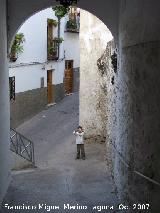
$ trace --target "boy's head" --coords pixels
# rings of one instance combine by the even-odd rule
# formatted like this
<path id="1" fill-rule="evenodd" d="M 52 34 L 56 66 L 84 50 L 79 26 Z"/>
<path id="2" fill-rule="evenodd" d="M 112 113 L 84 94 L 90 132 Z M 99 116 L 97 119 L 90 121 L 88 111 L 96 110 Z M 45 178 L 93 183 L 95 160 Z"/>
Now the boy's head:
<path id="1" fill-rule="evenodd" d="M 83 131 L 83 130 L 82 126 L 78 126 L 77 130 L 78 128 L 78 131 Z"/>

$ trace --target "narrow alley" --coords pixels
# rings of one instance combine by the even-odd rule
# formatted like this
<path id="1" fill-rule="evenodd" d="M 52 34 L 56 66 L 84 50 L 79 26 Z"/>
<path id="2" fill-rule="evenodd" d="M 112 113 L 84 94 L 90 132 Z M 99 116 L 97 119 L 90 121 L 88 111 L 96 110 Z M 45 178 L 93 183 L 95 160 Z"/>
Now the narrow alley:
<path id="1" fill-rule="evenodd" d="M 73 134 L 73 130 L 78 126 L 79 104 L 79 98 L 77 93 L 66 97 L 59 103 L 43 111 L 36 116 L 19 127 L 17 130 L 35 142 L 35 149 L 36 169 L 30 169 L 12 172 L 12 180 L 5 199 L 3 205 L 16 206 L 24 204 L 26 206 L 36 206 L 41 205 L 38 210 L 12 210 L 12 212 L 47 212 L 45 204 L 48 206 L 59 206 L 59 209 L 49 211 L 54 212 L 98 212 L 98 209 L 92 209 L 96 206 L 115 206 L 114 210 L 107 210 L 107 212 L 117 212 L 116 209 L 118 202 L 110 177 L 105 160 L 105 144 L 91 143 L 86 144 L 86 160 L 75 160 L 76 149 L 75 140 Z M 65 208 L 64 204 L 72 206 L 87 206 L 87 210 L 71 209 Z M 3 207 L 2 211 L 3 213 L 10 212 L 7 208 Z"/>
<path id="2" fill-rule="evenodd" d="M 0 112 L 0 213 L 47 212 L 82 212 L 86 213 L 95 212 L 160 213 L 160 109 L 160 43 L 159 39 L 160 29 L 160 0 L 153 0 L 96 0 L 92 1 L 76 0 L 0 0 Z M 86 145 L 86 160 L 75 160 L 76 150 L 75 137 L 73 133 L 78 124 L 82 125 L 85 131 Z M 23 164 L 23 170 L 13 170 L 17 154 L 34 164 L 34 149 L 35 153 L 36 167 L 27 168 Z M 48 208 L 55 205 L 60 208 Z M 105 205 L 105 209 L 100 208 Z M 32 142 L 35 144 L 35 150 Z"/>

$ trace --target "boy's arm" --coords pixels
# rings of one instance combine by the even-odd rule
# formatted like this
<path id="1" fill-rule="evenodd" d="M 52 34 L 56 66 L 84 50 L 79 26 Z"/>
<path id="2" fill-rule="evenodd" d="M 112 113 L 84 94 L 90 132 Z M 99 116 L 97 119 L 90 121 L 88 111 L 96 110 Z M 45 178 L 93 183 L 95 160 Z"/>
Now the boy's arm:
<path id="1" fill-rule="evenodd" d="M 80 133 L 76 133 L 80 136 L 83 136 L 84 134 L 84 132 Z"/>
<path id="2" fill-rule="evenodd" d="M 77 135 L 77 132 L 75 131 L 72 133 L 75 135 Z"/>

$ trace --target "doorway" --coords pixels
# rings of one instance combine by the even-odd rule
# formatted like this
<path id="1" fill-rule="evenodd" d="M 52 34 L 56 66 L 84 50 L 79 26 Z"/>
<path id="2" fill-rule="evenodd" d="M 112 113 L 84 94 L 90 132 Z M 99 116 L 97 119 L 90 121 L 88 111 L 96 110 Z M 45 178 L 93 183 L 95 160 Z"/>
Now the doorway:
<path id="1" fill-rule="evenodd" d="M 65 63 L 65 75 L 64 82 L 65 90 L 65 94 L 69 94 L 73 92 L 73 60 L 66 60 Z"/>
<path id="2" fill-rule="evenodd" d="M 48 70 L 47 73 L 47 100 L 48 104 L 52 104 L 54 100 L 53 99 L 53 87 L 52 82 L 53 70 Z"/>

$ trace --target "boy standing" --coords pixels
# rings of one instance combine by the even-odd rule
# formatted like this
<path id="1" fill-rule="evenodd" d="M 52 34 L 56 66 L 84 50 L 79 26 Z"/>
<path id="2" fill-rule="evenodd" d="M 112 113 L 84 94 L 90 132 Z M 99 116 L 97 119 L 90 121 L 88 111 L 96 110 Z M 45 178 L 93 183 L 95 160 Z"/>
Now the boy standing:
<path id="1" fill-rule="evenodd" d="M 83 139 L 84 135 L 84 132 L 82 127 L 80 126 L 78 126 L 77 131 L 76 129 L 73 133 L 76 137 L 77 150 L 77 154 L 76 159 L 80 159 L 80 154 L 82 158 L 84 160 L 85 160 L 85 156 L 84 143 L 84 137 Z"/>

